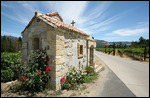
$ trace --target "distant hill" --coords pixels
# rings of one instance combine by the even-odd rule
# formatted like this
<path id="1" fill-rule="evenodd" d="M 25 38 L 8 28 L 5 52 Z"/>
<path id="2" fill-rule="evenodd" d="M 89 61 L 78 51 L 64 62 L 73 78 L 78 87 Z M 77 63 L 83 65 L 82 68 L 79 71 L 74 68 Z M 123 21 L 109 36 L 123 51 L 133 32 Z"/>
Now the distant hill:
<path id="1" fill-rule="evenodd" d="M 131 42 L 128 42 L 124 41 L 126 42 L 121 41 L 121 42 L 124 46 L 125 44 L 129 46 L 130 44 L 131 46 Z M 110 42 L 108 43 L 113 44 L 116 43 L 114 44 L 119 45 L 120 42 Z"/>
<path id="2" fill-rule="evenodd" d="M 1 36 L 1 52 L 17 52 L 21 50 L 22 42 L 22 38 L 19 37 L 9 36 L 6 35 L 4 36 Z M 5 41 L 4 38 L 4 37 L 5 37 Z"/>
<path id="3" fill-rule="evenodd" d="M 99 40 L 95 39 L 96 41 L 96 48 L 105 48 L 103 47 L 111 45 L 115 43 L 117 45 L 121 42 L 109 42 L 103 40 Z M 122 44 L 125 45 L 126 43 L 127 46 L 131 45 L 131 42 L 121 41 Z"/>
<path id="4" fill-rule="evenodd" d="M 96 48 L 104 48 L 105 46 L 109 46 L 111 44 L 109 42 L 102 40 L 96 40 L 95 38 L 96 42 Z"/>
<path id="5" fill-rule="evenodd" d="M 5 37 L 10 39 L 10 40 L 14 41 L 18 40 L 18 37 L 11 36 L 7 36 L 7 34 Z M 1 36 L 2 39 L 4 36 Z"/>

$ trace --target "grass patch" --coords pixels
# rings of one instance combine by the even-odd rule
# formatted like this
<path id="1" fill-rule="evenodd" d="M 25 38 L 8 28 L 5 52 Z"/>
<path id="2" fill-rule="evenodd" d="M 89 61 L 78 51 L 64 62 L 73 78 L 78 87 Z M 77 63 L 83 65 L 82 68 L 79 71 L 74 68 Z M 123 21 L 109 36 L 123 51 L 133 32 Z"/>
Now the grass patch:
<path id="1" fill-rule="evenodd" d="M 88 94 L 91 92 L 87 91 L 85 92 Z"/>
<path id="2" fill-rule="evenodd" d="M 72 97 L 78 95 L 74 93 L 69 96 L 70 97 Z"/>
<path id="3" fill-rule="evenodd" d="M 93 74 L 95 75 L 90 76 L 86 76 L 84 82 L 87 83 L 94 83 L 94 80 L 98 79 L 98 73 Z"/>
<path id="4" fill-rule="evenodd" d="M 101 72 L 105 70 L 105 69 L 104 65 L 100 70 L 99 72 Z"/>
<path id="5" fill-rule="evenodd" d="M 59 91 L 55 91 L 53 95 L 54 96 L 61 95 L 62 94 L 61 90 L 57 90 Z"/>
<path id="6" fill-rule="evenodd" d="M 84 84 L 83 86 L 80 90 L 82 91 L 86 89 L 87 88 Z"/>
<path id="7" fill-rule="evenodd" d="M 80 95 L 81 95 L 81 93 L 77 93 Z"/>
<path id="8" fill-rule="evenodd" d="M 44 95 L 48 95 L 47 91 L 49 90 L 47 89 L 46 89 L 42 92 Z"/>

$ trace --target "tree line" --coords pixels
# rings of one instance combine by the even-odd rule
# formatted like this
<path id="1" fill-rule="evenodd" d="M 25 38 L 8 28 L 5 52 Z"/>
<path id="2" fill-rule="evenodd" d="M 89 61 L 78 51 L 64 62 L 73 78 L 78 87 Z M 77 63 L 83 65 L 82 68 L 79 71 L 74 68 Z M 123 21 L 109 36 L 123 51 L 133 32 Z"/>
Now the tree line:
<path id="1" fill-rule="evenodd" d="M 15 40 L 13 40 L 10 38 L 6 36 L 1 36 L 1 52 L 17 52 L 21 50 L 22 44 L 22 38 L 20 37 Z"/>
<path id="2" fill-rule="evenodd" d="M 138 41 L 133 41 L 132 40 L 131 45 L 127 46 L 129 45 L 124 44 L 124 46 L 120 41 L 120 43 L 116 45 L 115 43 L 111 45 L 108 46 L 108 48 L 142 48 L 149 47 L 149 39 L 145 39 L 142 37 L 140 37 Z M 105 47 L 106 47 L 106 46 L 105 45 Z"/>
<path id="3" fill-rule="evenodd" d="M 142 37 L 140 37 L 138 41 L 132 41 L 131 45 L 129 46 L 132 48 L 142 48 L 149 47 L 149 39 L 145 39 Z"/>

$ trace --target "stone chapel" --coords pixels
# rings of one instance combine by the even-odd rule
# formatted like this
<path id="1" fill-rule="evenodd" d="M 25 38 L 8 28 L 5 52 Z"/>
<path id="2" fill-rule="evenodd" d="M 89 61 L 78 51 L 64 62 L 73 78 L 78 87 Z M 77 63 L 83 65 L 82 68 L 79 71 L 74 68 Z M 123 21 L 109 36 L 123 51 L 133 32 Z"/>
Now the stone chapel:
<path id="1" fill-rule="evenodd" d="M 57 90 L 61 89 L 60 79 L 61 79 L 70 68 L 75 67 L 80 68 L 78 69 L 83 69 L 86 65 L 93 66 L 95 65 L 95 59 L 94 55 L 95 51 L 96 43 L 95 39 L 89 38 L 89 35 L 73 26 L 64 23 L 62 18 L 59 14 L 58 12 L 53 12 L 45 14 L 39 13 L 40 12 L 35 12 L 35 14 L 31 20 L 22 32 L 21 31 L 22 37 L 22 61 L 25 65 L 27 63 L 27 59 L 32 50 L 42 49 L 46 49 L 47 54 L 50 59 L 48 63 L 49 64 L 48 66 L 52 67 L 52 69 L 49 73 L 50 77 L 51 77 L 48 84 L 51 89 Z"/>

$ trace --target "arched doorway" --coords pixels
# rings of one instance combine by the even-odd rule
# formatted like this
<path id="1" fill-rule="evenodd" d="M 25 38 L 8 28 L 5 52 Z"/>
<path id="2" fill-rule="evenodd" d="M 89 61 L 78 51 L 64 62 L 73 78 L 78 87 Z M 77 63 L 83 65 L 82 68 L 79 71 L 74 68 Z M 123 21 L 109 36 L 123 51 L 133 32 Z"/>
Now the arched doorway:
<path id="1" fill-rule="evenodd" d="M 90 61 L 90 66 L 94 66 L 94 48 L 93 44 L 90 48 L 90 60 L 89 63 Z"/>

